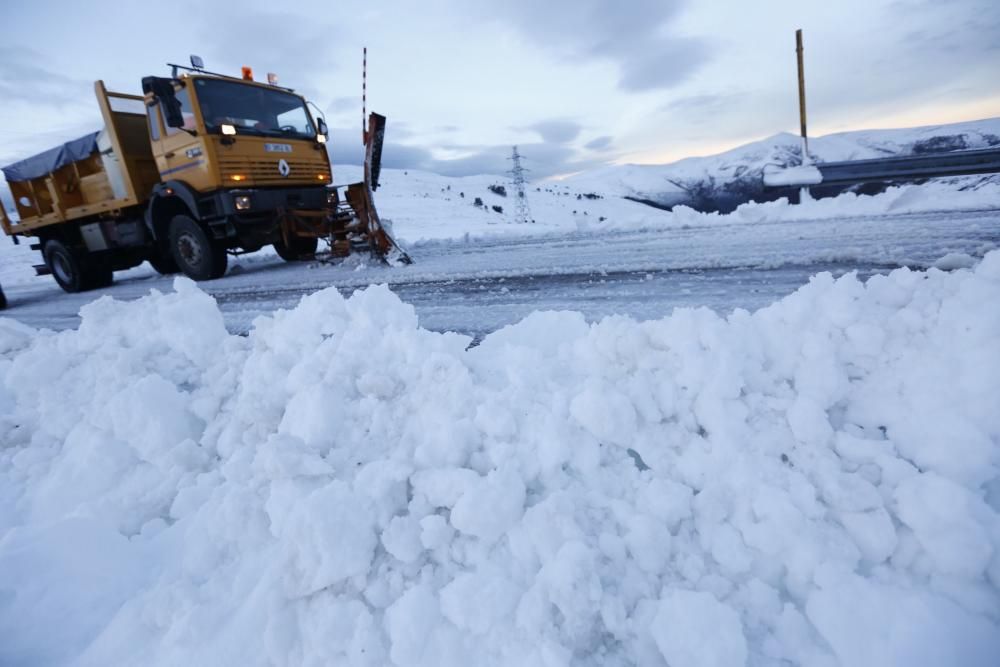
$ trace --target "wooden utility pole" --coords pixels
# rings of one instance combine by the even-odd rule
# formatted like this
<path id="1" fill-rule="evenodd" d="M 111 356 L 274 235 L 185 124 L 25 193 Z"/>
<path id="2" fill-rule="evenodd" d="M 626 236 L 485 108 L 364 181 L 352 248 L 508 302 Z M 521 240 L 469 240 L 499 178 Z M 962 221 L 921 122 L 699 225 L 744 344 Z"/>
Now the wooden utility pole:
<path id="1" fill-rule="evenodd" d="M 800 129 L 802 141 L 802 164 L 805 165 L 812 163 L 808 152 L 808 144 L 805 87 L 803 51 L 803 42 L 802 29 L 796 30 L 796 46 L 798 71 L 799 104 L 800 120 Z"/>

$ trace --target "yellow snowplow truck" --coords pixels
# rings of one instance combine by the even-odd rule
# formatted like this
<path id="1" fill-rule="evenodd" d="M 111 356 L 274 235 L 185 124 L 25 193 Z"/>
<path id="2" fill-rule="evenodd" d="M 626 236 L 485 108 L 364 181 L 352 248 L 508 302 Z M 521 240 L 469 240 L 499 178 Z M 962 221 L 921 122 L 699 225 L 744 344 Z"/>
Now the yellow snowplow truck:
<path id="1" fill-rule="evenodd" d="M 142 96 L 107 91 L 101 80 L 94 85 L 105 128 L 3 168 L 20 218 L 12 222 L 1 206 L 3 231 L 14 237 L 35 237 L 45 263 L 34 267 L 40 275 L 51 274 L 64 290 L 74 292 L 110 285 L 114 271 L 128 269 L 148 260 L 160 274 L 181 272 L 196 280 L 216 279 L 226 273 L 228 254 L 251 252 L 271 243 L 282 258 L 289 261 L 316 258 L 319 239 L 330 244 L 320 255 L 341 256 L 365 247 L 380 257 L 410 261 L 382 227 L 372 201 L 372 191 L 377 188 L 385 118 L 372 113 L 364 137 L 366 149 L 365 181 L 348 186 L 342 196 L 332 185 L 331 167 L 326 147 L 328 132 L 324 119 L 313 116 L 305 99 L 290 89 L 278 87 L 271 74 L 268 83 L 256 82 L 248 67 L 240 78 L 206 72 L 193 56 L 191 68 L 173 65 L 172 77 L 143 77 Z"/>

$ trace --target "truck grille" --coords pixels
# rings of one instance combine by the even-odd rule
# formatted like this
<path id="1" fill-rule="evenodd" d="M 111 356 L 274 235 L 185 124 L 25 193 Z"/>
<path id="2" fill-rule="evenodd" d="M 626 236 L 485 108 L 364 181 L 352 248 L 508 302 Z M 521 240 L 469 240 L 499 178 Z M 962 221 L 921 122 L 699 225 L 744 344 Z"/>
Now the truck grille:
<path id="1" fill-rule="evenodd" d="M 296 159 L 284 158 L 289 168 L 287 178 L 279 172 L 279 157 L 260 159 L 236 157 L 219 158 L 220 174 L 225 186 L 270 186 L 294 184 L 326 184 L 332 182 L 328 163 L 321 158 L 311 159 Z"/>

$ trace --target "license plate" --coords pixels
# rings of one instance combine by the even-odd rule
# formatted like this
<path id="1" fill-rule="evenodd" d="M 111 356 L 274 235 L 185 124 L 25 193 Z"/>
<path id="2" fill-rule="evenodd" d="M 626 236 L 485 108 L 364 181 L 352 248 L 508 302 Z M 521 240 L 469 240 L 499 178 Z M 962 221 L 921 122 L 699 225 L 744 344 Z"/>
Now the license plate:
<path id="1" fill-rule="evenodd" d="M 292 153 L 292 146 L 287 144 L 267 143 L 265 145 L 265 151 L 267 152 Z"/>

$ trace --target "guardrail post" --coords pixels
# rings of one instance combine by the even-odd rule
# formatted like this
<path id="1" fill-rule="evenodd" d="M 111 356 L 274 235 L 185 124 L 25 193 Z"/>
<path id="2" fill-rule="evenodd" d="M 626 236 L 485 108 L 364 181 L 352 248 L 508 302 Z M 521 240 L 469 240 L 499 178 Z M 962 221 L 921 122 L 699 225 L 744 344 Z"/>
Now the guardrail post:
<path id="1" fill-rule="evenodd" d="M 802 165 L 812 164 L 809 156 L 808 147 L 806 105 L 803 48 L 803 40 L 802 29 L 796 30 L 796 46 L 798 73 L 799 108 L 800 120 L 800 129 L 802 141 Z"/>

